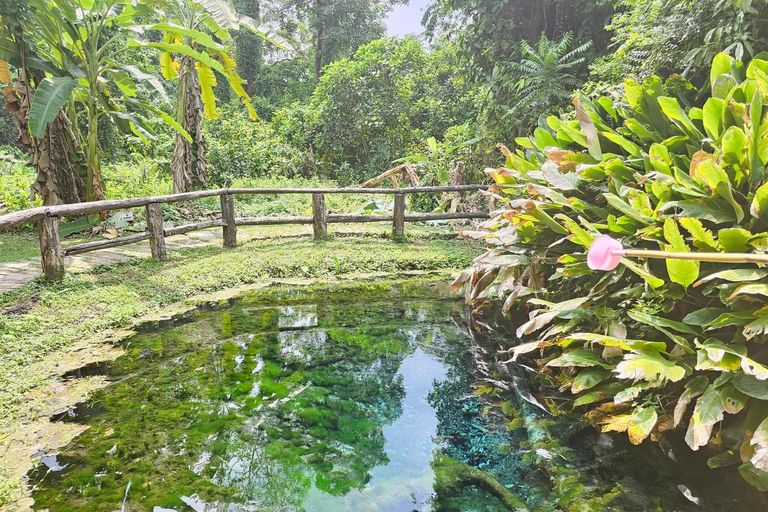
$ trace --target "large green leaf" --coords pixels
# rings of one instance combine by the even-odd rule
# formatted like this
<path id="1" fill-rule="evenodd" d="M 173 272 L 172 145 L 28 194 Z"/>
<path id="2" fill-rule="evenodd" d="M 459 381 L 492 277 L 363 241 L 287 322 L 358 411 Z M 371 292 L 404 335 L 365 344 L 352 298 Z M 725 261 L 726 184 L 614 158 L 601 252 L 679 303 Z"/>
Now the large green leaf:
<path id="1" fill-rule="evenodd" d="M 177 34 L 180 36 L 188 36 L 197 46 L 204 46 L 212 50 L 222 50 L 223 46 L 213 40 L 207 33 L 197 30 L 188 28 L 171 23 L 159 23 L 145 27 L 150 30 L 157 30 L 166 33 Z"/>
<path id="2" fill-rule="evenodd" d="M 723 229 L 718 232 L 718 242 L 725 252 L 745 252 L 749 251 L 748 242 L 752 236 L 751 232 L 741 228 L 730 228 L 728 229 Z"/>
<path id="3" fill-rule="evenodd" d="M 727 174 L 721 167 L 711 161 L 706 161 L 699 164 L 696 171 L 705 181 L 712 190 L 723 199 L 728 202 L 734 211 L 737 222 L 741 222 L 744 217 L 744 213 L 741 207 L 736 201 L 733 195 L 730 181 Z"/>
<path id="4" fill-rule="evenodd" d="M 563 354 L 547 363 L 547 366 L 554 367 L 583 367 L 600 366 L 606 369 L 611 369 L 612 367 L 600 361 L 600 353 L 587 349 L 580 349 L 563 353 Z"/>
<path id="5" fill-rule="evenodd" d="M 126 43 L 130 47 L 146 47 L 159 49 L 172 53 L 177 53 L 188 56 L 204 64 L 225 75 L 227 74 L 223 65 L 206 52 L 199 52 L 187 45 L 163 42 L 151 42 L 141 41 L 129 38 Z"/>
<path id="6" fill-rule="evenodd" d="M 36 138 L 42 138 L 45 134 L 46 129 L 69 99 L 72 91 L 78 83 L 75 79 L 68 77 L 56 77 L 54 78 L 44 78 L 36 89 L 29 112 L 29 125 L 31 135 Z"/>
<path id="7" fill-rule="evenodd" d="M 719 53 L 714 58 L 710 70 L 710 83 L 714 84 L 717 77 L 723 74 L 727 74 L 731 73 L 733 59 L 734 58 L 725 53 Z"/>
<path id="8" fill-rule="evenodd" d="M 683 260 L 677 259 L 666 259 L 666 265 L 670 280 L 686 288 L 693 284 L 698 277 L 700 265 L 698 261 Z M 669 243 L 665 248 L 667 252 L 690 252 L 689 248 L 685 242 L 680 232 L 674 219 L 668 218 L 665 219 L 663 232 L 666 239 Z"/>
<path id="9" fill-rule="evenodd" d="M 768 381 L 760 380 L 753 376 L 739 371 L 731 381 L 736 388 L 743 393 L 751 397 L 761 400 L 768 400 Z"/>
<path id="10" fill-rule="evenodd" d="M 758 188 L 752 202 L 750 211 L 753 217 L 763 219 L 768 218 L 768 181 Z"/>
<path id="11" fill-rule="evenodd" d="M 687 443 L 693 450 L 697 450 L 709 442 L 714 424 L 722 420 L 725 412 L 723 396 L 719 390 L 711 384 L 698 399 L 685 438 Z"/>
<path id="12" fill-rule="evenodd" d="M 703 110 L 703 124 L 708 136 L 716 142 L 719 142 L 722 132 L 722 120 L 724 105 L 724 101 L 717 98 L 710 98 L 705 104 Z"/>
<path id="13" fill-rule="evenodd" d="M 690 313 L 683 318 L 683 322 L 690 325 L 704 326 L 707 325 L 723 314 L 728 313 L 731 309 L 714 307 L 712 308 L 703 308 Z"/>
<path id="14" fill-rule="evenodd" d="M 676 125 L 687 135 L 694 140 L 699 141 L 706 137 L 699 131 L 679 104 L 677 99 L 669 97 L 659 97 L 658 102 L 662 110 L 673 122 Z"/>
<path id="15" fill-rule="evenodd" d="M 625 215 L 638 221 L 648 225 L 652 224 L 656 221 L 651 217 L 640 212 L 614 194 L 610 193 L 604 193 L 603 195 L 611 206 Z"/>
<path id="16" fill-rule="evenodd" d="M 629 420 L 627 431 L 629 439 L 632 444 L 638 445 L 648 437 L 658 420 L 657 412 L 654 407 L 638 407 L 633 412 Z"/>
<path id="17" fill-rule="evenodd" d="M 728 223 L 732 223 L 736 221 L 736 215 L 728 202 L 721 199 L 709 198 L 702 198 L 700 199 L 694 199 L 678 201 L 669 201 L 662 206 L 659 211 L 664 212 L 673 208 L 679 208 L 681 216 L 698 218 L 700 220 L 706 220 L 717 224 Z"/>
<path id="18" fill-rule="evenodd" d="M 685 388 L 678 401 L 675 407 L 673 417 L 674 426 L 677 427 L 681 422 L 689 403 L 695 398 L 701 395 L 706 389 L 709 384 L 709 380 L 704 376 L 697 376 L 686 383 Z"/>
<path id="19" fill-rule="evenodd" d="M 664 280 L 657 277 L 643 267 L 626 258 L 622 258 L 620 263 L 641 277 L 653 288 L 658 288 L 664 285 Z"/>
<path id="20" fill-rule="evenodd" d="M 631 318 L 635 320 L 657 328 L 669 328 L 687 334 L 697 335 L 701 334 L 684 323 L 637 311 L 629 311 L 628 314 Z"/>
<path id="21" fill-rule="evenodd" d="M 749 114 L 750 122 L 751 126 L 749 144 L 750 178 L 750 184 L 754 186 L 762 182 L 764 175 L 764 167 L 759 156 L 759 148 L 761 141 L 761 122 L 763 110 L 761 90 L 757 89 L 751 99 Z"/>
<path id="22" fill-rule="evenodd" d="M 573 394 L 577 394 L 585 390 L 593 387 L 603 381 L 612 377 L 612 373 L 608 370 L 599 368 L 588 368 L 581 371 L 574 379 L 571 386 L 571 391 Z"/>
<path id="23" fill-rule="evenodd" d="M 697 219 L 684 217 L 679 219 L 680 224 L 690 233 L 694 240 L 693 245 L 700 249 L 720 251 L 720 244 L 715 240 L 712 232 L 704 227 L 702 223 Z"/>
<path id="24" fill-rule="evenodd" d="M 255 34 L 270 42 L 280 48 L 287 51 L 293 51 L 293 48 L 290 42 L 285 38 L 280 35 L 272 28 L 268 25 L 264 24 L 259 24 L 253 19 L 245 15 L 239 15 L 239 21 L 240 25 Z"/>
<path id="25" fill-rule="evenodd" d="M 666 380 L 670 380 L 674 382 L 681 380 L 685 375 L 685 369 L 666 359 L 657 352 L 648 350 L 637 353 L 631 353 L 624 356 L 624 360 L 618 364 L 615 371 L 619 379 L 630 379 L 634 381 L 642 379 L 654 383 L 662 382 Z"/>
<path id="26" fill-rule="evenodd" d="M 694 286 L 699 286 L 714 279 L 720 279 L 731 282 L 735 282 L 756 281 L 768 276 L 768 270 L 760 269 L 730 269 L 710 274 L 704 277 L 694 284 Z"/>
<path id="27" fill-rule="evenodd" d="M 225 0 L 195 0 L 196 3 L 202 6 L 211 16 L 218 26 L 224 29 L 232 29 L 237 30 L 239 27 L 237 14 L 229 2 Z"/>
<path id="28" fill-rule="evenodd" d="M 150 104 L 133 100 L 130 100 L 131 103 L 156 115 L 184 137 L 188 142 L 192 143 L 193 141 L 191 136 L 174 117 Z"/>

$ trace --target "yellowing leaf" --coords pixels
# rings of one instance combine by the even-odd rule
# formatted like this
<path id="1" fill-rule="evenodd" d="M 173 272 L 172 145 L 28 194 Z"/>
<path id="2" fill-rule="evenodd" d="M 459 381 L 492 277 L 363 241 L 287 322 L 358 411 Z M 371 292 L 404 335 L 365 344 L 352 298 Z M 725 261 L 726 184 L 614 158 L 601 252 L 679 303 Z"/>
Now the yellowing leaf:
<path id="1" fill-rule="evenodd" d="M 652 351 L 644 351 L 639 353 L 633 353 L 625 355 L 624 360 L 618 364 L 615 371 L 620 379 L 644 380 L 655 383 L 669 379 L 674 382 L 681 380 L 685 375 L 685 369 L 663 358 L 658 352 Z"/>
<path id="2" fill-rule="evenodd" d="M 656 411 L 653 407 L 639 407 L 634 410 L 629 419 L 627 430 L 628 436 L 631 443 L 637 445 L 643 442 L 648 436 L 658 421 L 658 417 Z"/>
<path id="3" fill-rule="evenodd" d="M 195 65 L 201 89 L 201 97 L 204 107 L 206 119 L 213 120 L 218 119 L 219 115 L 216 105 L 216 99 L 212 87 L 217 84 L 215 75 L 209 66 L 199 61 L 195 61 Z"/>
<path id="4" fill-rule="evenodd" d="M 709 442 L 712 430 L 714 424 L 722 420 L 724 416 L 723 398 L 719 390 L 710 385 L 698 400 L 685 437 L 687 444 L 695 451 Z"/>
<path id="5" fill-rule="evenodd" d="M 0 60 L 0 82 L 8 84 L 11 83 L 11 79 L 9 67 L 7 62 L 3 60 Z"/>
<path id="6" fill-rule="evenodd" d="M 631 414 L 622 414 L 618 415 L 612 416 L 604 420 L 602 427 L 602 432 L 626 432 L 629 426 Z"/>
<path id="7" fill-rule="evenodd" d="M 160 67 L 162 76 L 166 79 L 171 80 L 177 78 L 179 73 L 180 66 L 179 62 L 175 60 L 169 52 L 162 52 L 160 56 Z"/>

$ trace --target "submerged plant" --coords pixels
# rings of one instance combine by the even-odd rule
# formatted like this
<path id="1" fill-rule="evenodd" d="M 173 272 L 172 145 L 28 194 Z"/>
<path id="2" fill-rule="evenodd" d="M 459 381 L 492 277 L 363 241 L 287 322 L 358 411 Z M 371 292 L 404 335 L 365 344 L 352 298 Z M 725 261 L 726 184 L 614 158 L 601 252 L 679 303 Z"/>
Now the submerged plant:
<path id="1" fill-rule="evenodd" d="M 675 260 L 634 262 L 624 258 L 617 270 L 606 274 L 589 271 L 585 252 L 598 233 L 609 233 L 626 246 L 682 252 L 768 252 L 768 185 L 764 176 L 768 155 L 768 54 L 760 54 L 747 65 L 721 53 L 712 64 L 710 96 L 701 107 L 690 106 L 695 89 L 678 76 L 664 82 L 654 75 L 641 83 L 625 80 L 626 109 L 606 96 L 591 100 L 582 95 L 575 99 L 575 121 L 551 116 L 530 137 L 517 139 L 520 149 L 513 152 L 502 145 L 506 166 L 488 171 L 497 182 L 490 191 L 503 206 L 479 231 L 463 232 L 464 237 L 486 239 L 489 248 L 453 284 L 466 286 L 466 298 L 475 305 L 503 298 L 505 311 L 524 301 L 530 309 L 529 317 L 520 321 L 516 335 L 525 342 L 510 348 L 511 361 L 536 367 L 545 382 L 573 395 L 564 408 L 584 413 L 586 419 L 608 431 L 627 432 L 630 441 L 636 445 L 648 438 L 667 445 L 666 432 L 677 427 L 687 428 L 685 440 L 693 451 L 708 446 L 715 454 L 709 461 L 710 468 L 739 464 L 740 475 L 757 488 L 768 491 L 768 354 L 761 344 L 768 340 L 768 270 L 749 266 Z"/>

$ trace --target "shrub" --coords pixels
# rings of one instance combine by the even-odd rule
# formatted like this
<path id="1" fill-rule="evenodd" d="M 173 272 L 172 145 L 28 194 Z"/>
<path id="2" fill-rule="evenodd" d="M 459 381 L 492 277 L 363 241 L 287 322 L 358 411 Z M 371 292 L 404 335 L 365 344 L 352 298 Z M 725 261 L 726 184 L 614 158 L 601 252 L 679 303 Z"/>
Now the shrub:
<path id="1" fill-rule="evenodd" d="M 585 252 L 598 233 L 609 233 L 629 247 L 659 249 L 676 252 L 768 252 L 768 184 L 764 175 L 768 156 L 768 60 L 754 59 L 749 66 L 719 53 L 711 68 L 711 95 L 701 107 L 684 107 L 692 87 L 677 77 L 665 83 L 655 76 L 639 83 L 627 78 L 624 84 L 628 108 L 618 107 L 606 96 L 591 101 L 582 95 L 575 103 L 575 121 L 551 117 L 529 137 L 516 140 L 522 149 L 506 152 L 506 166 L 493 171 L 494 191 L 507 207 L 483 227 L 487 230 L 464 235 L 489 240 L 489 250 L 454 283 L 466 285 L 468 300 L 477 303 L 503 297 L 505 312 L 524 300 L 531 309 L 528 319 L 521 319 L 516 334 L 526 342 L 510 348 L 511 359 L 539 369 L 541 380 L 573 395 L 562 408 L 585 413 L 585 418 L 608 431 L 626 432 L 635 445 L 648 438 L 664 443 L 667 431 L 687 424 L 686 442 L 694 451 L 706 446 L 718 453 L 708 460 L 711 468 L 735 464 L 746 481 L 762 490 L 768 490 L 768 354 L 761 345 L 768 340 L 768 270 L 752 266 L 675 260 L 622 261 L 616 270 L 606 274 L 589 271 Z M 711 436 L 717 423 L 723 423 L 718 435 Z"/>
<path id="2" fill-rule="evenodd" d="M 294 176 L 303 172 L 302 159 L 296 150 L 267 123 L 250 121 L 241 108 L 229 105 L 222 108 L 222 117 L 214 121 L 206 121 L 203 126 L 207 147 L 207 158 L 211 186 L 229 186 L 235 179 L 275 175 Z"/>
<path id="3" fill-rule="evenodd" d="M 360 183 L 391 168 L 393 161 L 408 155 L 409 151 L 431 136 L 441 139 L 448 128 L 466 121 L 473 123 L 476 119 L 474 113 L 468 121 L 466 113 L 477 111 L 484 98 L 479 88 L 456 79 L 455 60 L 450 59 L 456 49 L 449 45 L 427 54 L 415 38 L 377 40 L 359 48 L 352 59 L 344 59 L 328 65 L 308 105 L 294 104 L 274 114 L 273 123 L 279 133 L 304 153 L 312 155 L 321 174 L 344 184 Z"/>
<path id="4" fill-rule="evenodd" d="M 102 171 L 107 199 L 121 199 L 169 194 L 172 193 L 172 184 L 168 162 L 164 160 L 148 159 L 141 155 L 134 154 L 130 160 L 107 164 Z"/>
<path id="5" fill-rule="evenodd" d="M 43 204 L 37 199 L 31 200 L 29 188 L 36 176 L 35 170 L 27 165 L 20 151 L 10 147 L 7 151 L 0 150 L 0 214 L 29 208 Z"/>

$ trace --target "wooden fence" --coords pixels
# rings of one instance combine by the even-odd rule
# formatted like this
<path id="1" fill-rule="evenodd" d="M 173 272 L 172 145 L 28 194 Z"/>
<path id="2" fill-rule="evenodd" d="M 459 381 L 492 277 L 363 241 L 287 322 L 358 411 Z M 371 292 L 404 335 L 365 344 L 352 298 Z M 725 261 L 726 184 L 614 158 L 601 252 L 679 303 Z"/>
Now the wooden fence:
<path id="1" fill-rule="evenodd" d="M 131 199 L 99 201 L 33 208 L 0 216 L 0 229 L 36 222 L 39 236 L 43 271 L 47 280 L 62 280 L 64 273 L 64 257 L 107 248 L 149 240 L 152 257 L 162 260 L 167 257 L 165 237 L 213 227 L 223 227 L 223 247 L 231 248 L 237 246 L 237 226 L 252 225 L 313 224 L 315 238 L 327 236 L 327 224 L 332 223 L 352 223 L 393 221 L 392 233 L 394 238 L 403 237 L 405 222 L 453 219 L 489 218 L 489 212 L 414 213 L 406 214 L 406 194 L 479 191 L 487 189 L 487 185 L 459 185 L 454 186 L 397 188 L 391 189 L 353 188 L 279 189 L 222 189 Z M 60 243 L 58 223 L 61 218 L 137 207 L 146 207 L 147 228 L 145 232 L 108 240 L 89 242 L 63 248 Z M 313 216 L 258 217 L 235 217 L 234 195 L 277 195 L 282 194 L 311 194 Z M 221 219 L 202 222 L 164 229 L 160 204 L 182 202 L 219 195 L 221 207 Z M 362 194 L 395 195 L 393 215 L 328 214 L 325 205 L 325 194 Z"/>

